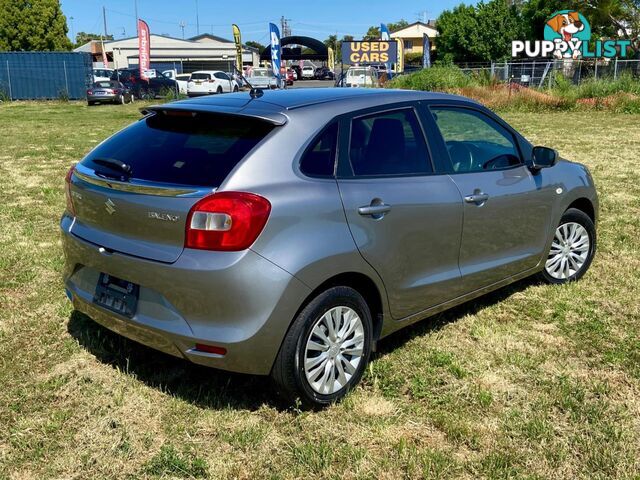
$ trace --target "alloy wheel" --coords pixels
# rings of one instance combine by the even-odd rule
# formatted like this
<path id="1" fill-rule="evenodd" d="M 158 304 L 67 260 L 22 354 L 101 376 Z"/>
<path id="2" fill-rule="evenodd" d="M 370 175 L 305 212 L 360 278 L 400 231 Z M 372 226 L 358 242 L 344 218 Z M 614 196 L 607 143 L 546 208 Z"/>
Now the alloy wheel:
<path id="1" fill-rule="evenodd" d="M 546 272 L 552 277 L 559 280 L 565 280 L 571 278 L 581 270 L 589 258 L 590 240 L 588 232 L 581 224 L 574 222 L 569 222 L 560 225 L 556 230 L 549 254 L 545 266 Z"/>
<path id="2" fill-rule="evenodd" d="M 304 350 L 304 370 L 306 379 L 310 387 L 317 393 L 325 395 L 330 395 L 342 389 L 346 386 L 357 371 L 363 355 L 365 340 L 363 323 L 359 315 L 352 308 L 344 306 L 337 306 L 324 313 L 316 322 L 312 328 Z"/>

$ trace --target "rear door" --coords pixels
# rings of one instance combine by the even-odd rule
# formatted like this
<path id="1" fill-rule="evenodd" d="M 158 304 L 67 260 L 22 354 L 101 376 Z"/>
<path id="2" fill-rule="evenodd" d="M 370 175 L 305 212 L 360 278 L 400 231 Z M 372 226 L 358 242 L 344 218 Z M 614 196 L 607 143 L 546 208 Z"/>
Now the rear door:
<path id="1" fill-rule="evenodd" d="M 274 128 L 272 124 L 252 117 L 179 112 L 167 110 L 144 118 L 108 139 L 87 155 L 77 167 L 72 179 L 71 192 L 75 216 L 71 231 L 74 235 L 102 247 L 107 251 L 115 251 L 163 262 L 174 262 L 183 250 L 186 217 L 191 207 L 202 196 L 215 190 L 240 160 Z M 129 166 L 132 175 L 126 174 L 125 169 L 116 167 L 120 162 Z"/>
<path id="2" fill-rule="evenodd" d="M 232 91 L 231 81 L 227 74 L 223 72 L 217 72 L 215 75 L 217 79 L 219 79 L 220 83 L 222 86 L 223 92 L 227 92 L 227 93 Z"/>
<path id="3" fill-rule="evenodd" d="M 487 286 L 511 276 L 521 273 L 536 266 L 541 258 L 546 243 L 550 209 L 554 192 L 550 187 L 542 187 L 524 163 L 515 134 L 498 119 L 478 109 L 458 106 L 431 106 L 430 110 L 442 135 L 450 161 L 451 177 L 457 186 L 464 201 L 464 222 L 459 260 L 463 283 L 467 291 Z"/>
<path id="4" fill-rule="evenodd" d="M 459 279 L 458 256 L 462 222 L 462 201 L 457 188 L 447 174 L 436 174 L 419 116 L 413 105 L 404 105 L 395 108 L 373 111 L 345 119 L 341 123 L 341 134 L 338 174 L 338 183 L 348 223 L 357 247 L 364 258 L 380 275 L 386 287 L 393 318 L 400 319 L 458 296 Z"/>

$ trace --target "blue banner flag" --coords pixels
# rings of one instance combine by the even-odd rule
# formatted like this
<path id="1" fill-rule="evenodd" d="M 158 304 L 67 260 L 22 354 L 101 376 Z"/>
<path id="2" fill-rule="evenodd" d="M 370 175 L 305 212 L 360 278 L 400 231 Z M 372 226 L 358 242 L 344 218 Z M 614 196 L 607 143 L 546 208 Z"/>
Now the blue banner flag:
<path id="1" fill-rule="evenodd" d="M 280 33 L 278 28 L 274 23 L 269 23 L 270 36 L 271 54 L 272 67 L 274 74 L 278 81 L 278 86 L 280 86 L 281 74 L 280 75 L 281 63 L 281 54 Z"/>
<path id="2" fill-rule="evenodd" d="M 429 38 L 427 34 L 423 34 L 423 68 L 428 68 L 431 66 L 430 47 L 430 43 Z"/>
<path id="3" fill-rule="evenodd" d="M 381 40 L 385 41 L 389 41 L 390 40 L 390 36 L 388 28 L 386 24 L 381 23 L 380 28 L 381 36 Z M 391 74 L 391 70 L 392 62 L 390 61 L 386 63 L 385 62 L 388 78 L 390 79 L 392 75 Z"/>

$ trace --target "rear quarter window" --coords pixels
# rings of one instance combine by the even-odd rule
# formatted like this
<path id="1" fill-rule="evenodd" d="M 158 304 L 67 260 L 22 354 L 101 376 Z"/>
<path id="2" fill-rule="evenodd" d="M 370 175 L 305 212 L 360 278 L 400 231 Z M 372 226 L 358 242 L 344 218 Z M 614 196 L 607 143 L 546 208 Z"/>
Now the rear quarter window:
<path id="1" fill-rule="evenodd" d="M 231 171 L 274 127 L 271 123 L 249 117 L 237 117 L 215 114 L 198 114 L 194 117 L 182 115 L 176 116 L 157 113 L 128 127 L 107 140 L 87 155 L 81 164 L 105 176 L 114 175 L 119 172 L 110 172 L 108 168 L 93 161 L 99 159 L 116 159 L 129 165 L 132 170 L 132 178 L 161 183 L 195 186 L 219 186 Z"/>

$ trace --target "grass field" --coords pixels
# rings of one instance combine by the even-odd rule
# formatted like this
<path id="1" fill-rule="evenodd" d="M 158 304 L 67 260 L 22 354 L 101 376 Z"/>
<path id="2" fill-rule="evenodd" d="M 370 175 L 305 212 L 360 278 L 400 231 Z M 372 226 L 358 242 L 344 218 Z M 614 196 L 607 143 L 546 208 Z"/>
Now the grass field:
<path id="1" fill-rule="evenodd" d="M 153 351 L 116 336 L 70 308 L 60 278 L 62 260 L 57 223 L 64 206 L 64 176 L 68 168 L 107 135 L 139 117 L 137 106 L 88 108 L 80 103 L 17 103 L 0 105 L 0 478 L 355 478 L 640 478 L 640 116 L 604 113 L 510 113 L 503 116 L 535 143 L 556 147 L 564 157 L 585 162 L 593 172 L 600 196 L 599 250 L 589 273 L 581 282 L 558 288 L 525 281 L 421 323 L 382 342 L 361 384 L 344 402 L 320 412 L 305 412 L 285 407 L 274 398 L 266 379 L 207 370 Z"/>

